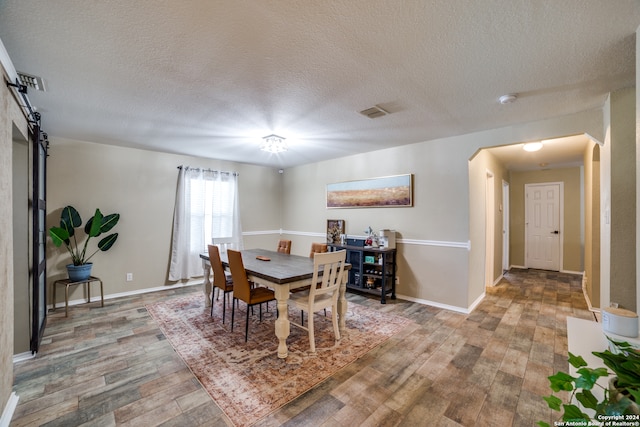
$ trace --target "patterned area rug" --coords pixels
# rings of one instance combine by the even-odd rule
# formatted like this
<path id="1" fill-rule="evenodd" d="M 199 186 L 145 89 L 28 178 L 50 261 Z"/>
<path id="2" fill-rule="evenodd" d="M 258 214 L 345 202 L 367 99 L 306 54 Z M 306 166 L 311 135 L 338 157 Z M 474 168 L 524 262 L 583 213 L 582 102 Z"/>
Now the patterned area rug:
<path id="1" fill-rule="evenodd" d="M 275 302 L 270 303 L 269 313 L 263 305 L 263 322 L 259 322 L 258 306 L 254 306 L 254 314 L 249 316 L 249 332 L 248 343 L 244 343 L 244 324 L 246 304 L 242 303 L 236 308 L 234 331 L 230 332 L 231 309 L 228 302 L 226 323 L 222 325 L 222 299 L 214 303 L 214 316 L 210 317 L 210 309 L 204 305 L 204 296 L 199 293 L 152 304 L 145 306 L 172 345 L 214 400 L 236 426 L 247 426 L 253 424 L 329 377 L 345 366 L 356 360 L 410 324 L 411 320 L 377 311 L 350 302 L 346 318 L 347 334 L 337 344 L 334 338 L 330 312 L 325 316 L 316 313 L 315 324 L 316 355 L 310 354 L 308 335 L 306 331 L 292 325 L 288 343 L 289 357 L 281 360 L 277 356 L 277 339 L 275 335 Z M 289 319 L 300 319 L 300 312 L 290 307 Z"/>

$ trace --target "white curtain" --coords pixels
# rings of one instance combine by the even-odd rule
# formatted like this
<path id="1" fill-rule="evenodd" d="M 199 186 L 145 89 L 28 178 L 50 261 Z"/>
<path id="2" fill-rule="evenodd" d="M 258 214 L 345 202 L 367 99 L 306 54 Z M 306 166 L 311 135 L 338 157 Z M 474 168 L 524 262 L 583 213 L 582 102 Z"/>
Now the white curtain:
<path id="1" fill-rule="evenodd" d="M 242 231 L 239 212 L 238 183 L 238 174 L 233 172 L 222 172 L 181 166 L 179 170 L 174 215 L 173 232 L 169 280 L 174 281 L 203 276 L 202 264 L 199 254 L 207 252 L 207 245 L 217 238 L 221 238 L 231 242 L 230 246 L 239 250 L 243 249 L 242 238 Z"/>

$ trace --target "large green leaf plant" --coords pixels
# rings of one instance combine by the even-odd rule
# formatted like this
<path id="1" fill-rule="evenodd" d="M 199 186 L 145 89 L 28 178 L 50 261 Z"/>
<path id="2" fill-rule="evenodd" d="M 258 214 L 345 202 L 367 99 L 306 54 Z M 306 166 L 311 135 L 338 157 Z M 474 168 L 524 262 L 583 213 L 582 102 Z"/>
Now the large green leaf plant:
<path id="1" fill-rule="evenodd" d="M 577 371 L 578 376 L 574 377 L 561 371 L 549 377 L 550 387 L 554 392 L 566 391 L 572 393 L 569 402 L 578 401 L 582 407 L 593 410 L 595 414 L 593 419 L 573 403 L 564 403 L 557 396 L 551 395 L 543 398 L 551 409 L 563 412 L 562 421 L 578 423 L 582 422 L 586 425 L 594 419 L 598 422 L 614 418 L 610 417 L 638 414 L 638 406 L 636 402 L 640 402 L 640 351 L 626 342 L 620 342 L 609 339 L 611 350 L 591 353 L 603 360 L 607 367 L 589 368 L 583 357 L 574 355 L 569 352 L 569 362 Z M 615 376 L 615 391 L 597 384 L 598 378 L 611 376 Z M 603 388 L 603 398 L 599 401 L 592 391 L 596 387 Z M 549 427 L 548 423 L 540 421 L 536 424 L 542 427 Z"/>
<path id="2" fill-rule="evenodd" d="M 85 224 L 84 231 L 87 237 L 83 244 L 79 245 L 77 235 L 75 229 L 82 226 L 82 220 L 80 215 L 74 207 L 67 206 L 61 210 L 60 227 L 50 227 L 49 234 L 55 246 L 60 247 L 63 243 L 71 256 L 73 264 L 77 266 L 86 264 L 98 251 L 106 251 L 110 249 L 117 240 L 118 233 L 109 234 L 98 242 L 97 249 L 89 255 L 87 254 L 89 240 L 93 237 L 97 237 L 108 232 L 116 225 L 120 218 L 120 214 L 112 214 L 104 216 L 97 208 L 94 215 Z"/>

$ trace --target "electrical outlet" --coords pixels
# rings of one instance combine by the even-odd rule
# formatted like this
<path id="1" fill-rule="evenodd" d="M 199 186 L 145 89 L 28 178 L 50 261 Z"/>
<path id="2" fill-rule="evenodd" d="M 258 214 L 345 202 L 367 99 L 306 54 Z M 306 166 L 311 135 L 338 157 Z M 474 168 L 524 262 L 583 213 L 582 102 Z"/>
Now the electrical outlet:
<path id="1" fill-rule="evenodd" d="M 133 279 L 133 273 L 127 273 L 126 276 L 126 281 L 132 281 Z"/>

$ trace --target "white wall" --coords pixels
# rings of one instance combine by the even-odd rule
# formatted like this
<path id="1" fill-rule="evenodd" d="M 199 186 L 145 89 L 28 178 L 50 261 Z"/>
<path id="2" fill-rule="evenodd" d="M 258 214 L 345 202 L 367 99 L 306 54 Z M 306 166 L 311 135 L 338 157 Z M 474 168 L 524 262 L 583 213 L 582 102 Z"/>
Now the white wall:
<path id="1" fill-rule="evenodd" d="M 478 237 L 473 239 L 483 243 L 488 238 L 493 239 L 494 252 L 490 258 L 491 264 L 488 276 L 491 284 L 502 276 L 502 258 L 503 250 L 510 250 L 502 247 L 502 237 L 503 221 L 500 207 L 503 203 L 502 182 L 509 181 L 507 170 L 489 150 L 480 150 L 469 162 L 469 172 L 470 206 L 476 207 L 471 211 L 475 213 L 470 217 L 470 234 Z M 492 218 L 487 218 L 487 173 L 493 174 L 493 205 L 492 210 L 494 214 Z M 470 271 L 485 271 L 484 277 L 488 277 L 486 270 L 488 263 L 484 249 L 483 251 L 484 257 L 474 257 L 474 265 L 470 265 Z M 484 292 L 485 281 L 477 281 L 477 289 L 470 289 L 469 295 L 476 297 Z M 487 235 L 487 229 L 488 221 L 492 221 L 492 228 L 494 232 L 492 236 Z M 468 305 L 472 304 L 474 300 L 469 300 Z"/>
<path id="2" fill-rule="evenodd" d="M 635 311 L 636 291 L 635 287 L 636 279 L 636 237 L 636 204 L 635 197 L 636 193 L 635 160 L 636 153 L 635 136 L 635 88 L 628 88 L 611 93 L 611 121 L 610 125 L 611 133 L 611 207 L 610 213 L 611 235 L 611 264 L 610 301 L 617 303 L 623 308 Z"/>
<path id="3" fill-rule="evenodd" d="M 104 214 L 121 213 L 121 220 L 112 231 L 119 233 L 118 242 L 108 251 L 95 254 L 92 274 L 104 280 L 105 294 L 116 294 L 173 284 L 167 280 L 178 170 L 176 166 L 183 165 L 239 172 L 241 218 L 244 231 L 279 230 L 281 217 L 280 206 L 281 177 L 276 169 L 229 162 L 68 140 L 50 138 L 51 144 L 48 161 L 47 227 L 59 224 L 60 208 L 70 204 L 78 209 L 85 223 L 98 207 Z M 57 248 L 47 240 L 48 283 L 66 276 L 65 265 L 71 260 L 63 247 Z M 257 235 L 245 238 L 245 246 L 250 247 L 269 238 L 276 240 L 274 236 Z M 82 288 L 78 287 L 70 297 L 71 300 L 83 298 Z M 126 273 L 133 273 L 133 281 L 126 282 Z M 58 293 L 58 301 L 64 301 L 62 294 Z M 97 242 L 93 241 L 89 245 L 94 247 Z"/>
<path id="4" fill-rule="evenodd" d="M 600 291 L 601 307 L 607 307 L 612 303 L 618 303 L 622 307 L 635 311 L 637 295 L 636 246 L 636 173 L 635 166 L 636 150 L 635 141 L 637 133 L 635 119 L 635 88 L 631 88 L 611 93 L 607 99 L 603 111 L 603 128 L 605 132 L 604 143 L 600 150 L 601 178 L 601 273 L 601 287 Z"/>
<path id="5" fill-rule="evenodd" d="M 484 221 L 475 221 L 484 211 L 484 181 L 470 190 L 469 161 L 480 148 L 585 133 L 602 139 L 602 110 L 591 110 L 582 113 L 460 136 L 430 141 L 291 168 L 284 172 L 284 193 L 283 228 L 290 231 L 294 250 L 300 245 L 306 251 L 309 238 L 303 233 L 323 233 L 327 219 L 345 219 L 347 234 L 362 235 L 365 227 L 396 229 L 399 233 L 399 294 L 416 300 L 466 310 L 484 293 Z M 326 184 L 331 183 L 406 173 L 414 173 L 414 208 L 400 208 L 327 209 L 325 202 Z M 483 196 L 475 197 L 480 190 Z"/>
<path id="6" fill-rule="evenodd" d="M 169 260 L 170 238 L 175 192 L 176 166 L 180 164 L 240 171 L 242 216 L 246 247 L 275 247 L 280 226 L 293 241 L 293 253 L 307 255 L 310 241 L 323 241 L 327 219 L 345 219 L 347 234 L 362 235 L 365 227 L 394 229 L 398 231 L 399 294 L 414 300 L 466 311 L 484 293 L 484 221 L 475 221 L 484 210 L 484 180 L 479 187 L 469 174 L 469 160 L 480 148 L 581 133 L 599 136 L 602 132 L 602 110 L 593 110 L 578 114 L 466 135 L 414 144 L 287 169 L 281 176 L 275 169 L 81 142 L 53 139 L 49 161 L 49 179 L 48 226 L 58 222 L 59 209 L 68 204 L 74 205 L 87 217 L 98 206 L 104 213 L 119 212 L 123 216 L 117 228 L 122 237 L 110 252 L 97 254 L 94 274 L 106 280 L 106 293 L 111 294 L 165 285 Z M 414 208 L 327 209 L 325 203 L 327 183 L 406 173 L 414 174 Z M 64 252 L 48 245 L 49 281 L 64 276 L 64 265 L 69 261 Z M 134 282 L 125 282 L 127 272 L 134 273 Z M 82 298 L 81 293 L 75 293 L 71 299 Z"/>

